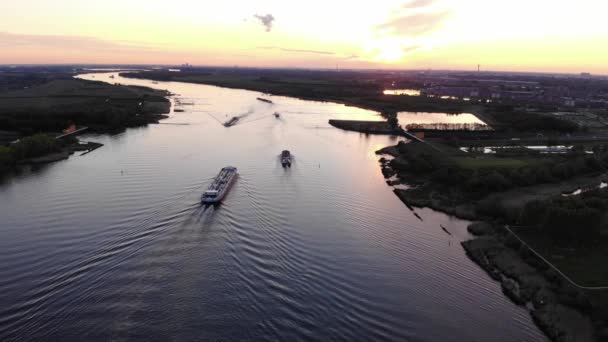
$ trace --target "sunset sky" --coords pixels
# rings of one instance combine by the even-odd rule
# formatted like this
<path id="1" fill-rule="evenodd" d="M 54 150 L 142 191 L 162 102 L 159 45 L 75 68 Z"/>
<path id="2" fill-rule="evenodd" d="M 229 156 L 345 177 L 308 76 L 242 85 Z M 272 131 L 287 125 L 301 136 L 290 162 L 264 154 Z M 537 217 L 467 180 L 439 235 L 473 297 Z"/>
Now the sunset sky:
<path id="1" fill-rule="evenodd" d="M 486 70 L 581 72 L 608 74 L 608 0 L 516 0 L 504 1 L 482 0 L 399 0 L 354 1 L 350 0 L 265 1 L 147 0 L 52 0 L 0 1 L 0 64 L 59 63 L 116 63 L 222 65 L 332 68 L 475 69 L 478 63 Z"/>

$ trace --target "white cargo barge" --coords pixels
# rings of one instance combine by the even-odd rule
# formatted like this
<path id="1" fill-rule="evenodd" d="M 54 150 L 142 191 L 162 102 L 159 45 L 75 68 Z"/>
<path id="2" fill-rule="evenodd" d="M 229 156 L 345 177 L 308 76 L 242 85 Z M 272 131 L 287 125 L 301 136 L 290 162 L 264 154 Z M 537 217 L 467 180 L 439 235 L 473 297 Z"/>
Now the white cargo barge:
<path id="1" fill-rule="evenodd" d="M 223 168 L 220 172 L 215 178 L 212 183 L 209 187 L 203 194 L 201 200 L 202 204 L 215 204 L 221 202 L 230 189 L 236 179 L 238 175 L 237 168 L 228 166 Z"/>

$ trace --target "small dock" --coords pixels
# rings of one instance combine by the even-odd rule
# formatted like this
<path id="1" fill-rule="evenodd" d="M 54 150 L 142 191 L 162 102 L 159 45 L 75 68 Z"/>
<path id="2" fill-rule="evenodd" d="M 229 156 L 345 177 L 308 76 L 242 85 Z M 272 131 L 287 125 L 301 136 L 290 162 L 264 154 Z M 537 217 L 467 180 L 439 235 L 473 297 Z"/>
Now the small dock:
<path id="1" fill-rule="evenodd" d="M 413 141 L 420 142 L 424 142 L 424 140 L 411 133 L 404 130 L 400 127 L 391 127 L 387 121 L 371 121 L 349 120 L 329 120 L 329 124 L 337 128 L 364 133 L 373 134 L 383 134 L 403 136 Z"/>
<path id="2" fill-rule="evenodd" d="M 56 140 L 59 140 L 70 136 L 77 135 L 87 130 L 88 130 L 89 127 L 85 127 L 78 128 L 64 133 L 55 137 Z"/>
<path id="3" fill-rule="evenodd" d="M 424 140 L 413 134 L 408 132 L 409 131 L 403 130 L 401 127 L 401 134 L 407 138 L 413 141 L 420 142 L 425 142 Z"/>

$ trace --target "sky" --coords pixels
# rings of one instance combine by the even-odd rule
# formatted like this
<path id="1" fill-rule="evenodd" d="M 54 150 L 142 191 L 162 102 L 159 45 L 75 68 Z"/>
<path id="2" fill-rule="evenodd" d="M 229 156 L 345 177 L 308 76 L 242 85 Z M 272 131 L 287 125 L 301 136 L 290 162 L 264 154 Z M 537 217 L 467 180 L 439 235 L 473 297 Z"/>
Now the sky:
<path id="1" fill-rule="evenodd" d="M 605 22 L 608 11 L 607 0 L 377 0 L 373 1 L 331 0 L 282 1 L 276 0 L 171 0 L 100 0 L 1 0 L 0 5 L 0 64 L 94 63 L 99 64 L 176 64 L 271 67 L 336 68 L 437 69 L 476 70 L 479 63 L 482 70 L 498 70 L 608 74 L 608 26 Z"/>

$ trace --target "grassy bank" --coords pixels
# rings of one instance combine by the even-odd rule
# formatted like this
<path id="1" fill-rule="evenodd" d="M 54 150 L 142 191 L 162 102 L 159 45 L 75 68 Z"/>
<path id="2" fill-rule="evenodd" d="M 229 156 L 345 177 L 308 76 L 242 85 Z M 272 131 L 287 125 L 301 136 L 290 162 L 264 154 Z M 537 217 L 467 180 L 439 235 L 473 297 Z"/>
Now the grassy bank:
<path id="1" fill-rule="evenodd" d="M 462 244 L 469 257 L 484 269 L 492 278 L 501 283 L 502 290 L 511 300 L 520 305 L 532 304 L 527 306 L 536 324 L 554 341 L 594 341 L 601 336 L 601 326 L 596 320 L 601 316 L 598 309 L 600 302 L 593 303 L 587 293 L 567 282 L 528 249 L 511 236 L 500 226 L 476 223 L 470 226 L 469 230 L 479 236 Z M 480 229 L 479 225 L 486 226 Z"/>
<path id="2" fill-rule="evenodd" d="M 0 172 L 5 173 L 14 169 L 19 165 L 30 163 L 44 163 L 65 159 L 75 151 L 82 151 L 98 148 L 94 143 L 81 144 L 75 139 L 56 140 L 55 137 L 61 134 L 63 130 L 71 126 L 87 126 L 91 130 L 99 132 L 113 132 L 157 122 L 167 116 L 162 115 L 170 111 L 170 103 L 166 92 L 142 87 L 132 87 L 68 78 L 62 74 L 56 79 L 50 79 L 43 83 L 34 83 L 30 86 L 18 89 L 7 86 L 5 91 L 0 92 L 0 167 Z"/>
<path id="3" fill-rule="evenodd" d="M 501 228 L 505 224 L 525 226 L 514 230 L 530 245 L 562 270 L 577 283 L 594 286 L 608 283 L 608 275 L 601 266 L 608 257 L 603 248 L 608 230 L 608 189 L 600 189 L 565 198 L 562 194 L 576 189 L 598 187 L 608 168 L 608 152 L 603 148 L 596 149 L 592 156 L 577 148 L 567 154 L 544 155 L 523 149 L 517 153 L 490 155 L 479 153 L 466 153 L 446 145 L 433 146 L 420 143 L 400 143 L 399 145 L 380 150 L 378 154 L 390 154 L 395 158 L 383 164 L 383 173 L 388 177 L 395 175 L 411 187 L 407 190 L 395 189 L 397 196 L 409 207 L 427 207 L 470 220 L 486 220 Z M 607 337 L 608 317 L 603 308 L 608 302 L 599 295 L 572 286 L 555 272 L 550 271 L 545 263 L 534 256 L 501 229 L 484 229 L 484 237 L 465 242 L 463 246 L 471 258 L 502 284 L 504 292 L 518 304 L 533 303 L 532 314 L 535 320 L 551 338 L 558 341 L 579 340 L 583 341 L 592 340 L 594 336 Z"/>
<path id="4" fill-rule="evenodd" d="M 399 135 L 401 134 L 400 130 L 396 128 L 386 121 L 370 121 L 348 120 L 329 120 L 329 124 L 337 128 L 364 133 L 371 134 L 380 134 Z"/>
<path id="5" fill-rule="evenodd" d="M 37 134 L 32 136 L 26 137 L 21 139 L 17 142 L 6 146 L 0 146 L 0 175 L 15 170 L 19 165 L 38 164 L 44 164 L 66 159 L 75 152 L 79 151 L 88 152 L 103 146 L 102 144 L 92 142 L 82 143 L 74 137 L 58 140 L 52 136 L 44 134 Z"/>
<path id="6" fill-rule="evenodd" d="M 120 73 L 122 77 L 138 78 L 160 81 L 170 81 L 214 85 L 228 88 L 249 90 L 276 95 L 288 96 L 313 101 L 330 101 L 372 110 L 384 113 L 392 113 L 400 111 L 431 112 L 457 113 L 468 112 L 471 106 L 465 102 L 418 96 L 388 96 L 383 94 L 383 82 L 371 80 L 363 77 L 360 73 L 351 73 L 312 72 L 280 70 L 237 70 L 224 69 L 220 70 L 169 72 L 164 70 L 132 73 Z"/>
<path id="7" fill-rule="evenodd" d="M 71 124 L 86 126 L 99 131 L 112 130 L 142 125 L 157 121 L 163 118 L 162 114 L 170 112 L 170 102 L 164 97 L 168 94 L 161 91 L 140 87 L 132 87 L 74 79 L 60 79 L 22 90 L 0 92 L 0 130 L 18 132 L 21 136 L 30 135 L 41 132 L 60 132 Z"/>

